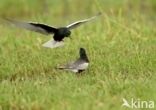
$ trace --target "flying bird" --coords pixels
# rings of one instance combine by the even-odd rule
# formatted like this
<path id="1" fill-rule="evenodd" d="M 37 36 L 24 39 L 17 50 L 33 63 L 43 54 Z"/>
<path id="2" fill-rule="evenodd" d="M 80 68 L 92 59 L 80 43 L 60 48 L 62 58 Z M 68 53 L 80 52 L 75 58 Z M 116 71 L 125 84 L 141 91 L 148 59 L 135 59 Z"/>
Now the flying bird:
<path id="1" fill-rule="evenodd" d="M 51 39 L 47 42 L 43 44 L 44 47 L 53 48 L 61 46 L 65 45 L 64 44 L 63 38 L 64 39 L 66 37 L 70 37 L 71 33 L 71 30 L 75 28 L 76 28 L 82 24 L 83 24 L 96 18 L 102 14 L 100 13 L 97 14 L 97 15 L 87 19 L 77 21 L 68 25 L 64 27 L 58 27 L 58 28 L 44 24 L 38 23 L 25 22 L 14 20 L 9 19 L 7 18 L 3 18 L 6 20 L 11 23 L 20 28 L 23 28 L 28 30 L 33 31 L 46 35 L 53 35 L 53 38 Z"/>
<path id="2" fill-rule="evenodd" d="M 57 69 L 60 69 L 67 70 L 71 71 L 75 73 L 80 73 L 84 71 L 88 68 L 89 62 L 89 60 L 87 56 L 86 52 L 84 48 L 80 48 L 79 52 L 79 56 L 80 56 L 76 61 L 72 62 L 69 63 L 63 66 L 57 67 Z"/>

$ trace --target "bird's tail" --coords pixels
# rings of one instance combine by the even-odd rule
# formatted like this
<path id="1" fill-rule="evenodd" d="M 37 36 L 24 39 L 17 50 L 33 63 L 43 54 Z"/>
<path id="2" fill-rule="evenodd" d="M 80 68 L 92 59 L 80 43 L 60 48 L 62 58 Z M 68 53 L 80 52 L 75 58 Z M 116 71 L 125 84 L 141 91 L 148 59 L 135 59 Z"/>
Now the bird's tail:
<path id="1" fill-rule="evenodd" d="M 68 69 L 66 70 L 70 69 L 74 69 L 66 66 L 59 66 L 54 68 L 59 69 Z"/>
<path id="2" fill-rule="evenodd" d="M 57 42 L 59 41 L 55 41 L 52 39 L 42 45 L 44 47 L 49 48 L 53 48 L 60 47 L 64 45 L 64 42 L 63 41 Z"/>

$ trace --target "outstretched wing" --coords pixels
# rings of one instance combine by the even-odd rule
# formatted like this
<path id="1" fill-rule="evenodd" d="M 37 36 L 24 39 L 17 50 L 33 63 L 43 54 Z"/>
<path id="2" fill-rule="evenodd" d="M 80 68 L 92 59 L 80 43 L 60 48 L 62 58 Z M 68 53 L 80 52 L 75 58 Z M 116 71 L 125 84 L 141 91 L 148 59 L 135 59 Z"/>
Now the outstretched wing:
<path id="1" fill-rule="evenodd" d="M 96 18 L 102 14 L 100 13 L 97 14 L 97 15 L 90 18 L 78 21 L 74 22 L 75 23 L 70 24 L 67 26 L 65 26 L 69 29 L 73 29 L 81 25 L 82 24 L 83 24 Z"/>
<path id="2" fill-rule="evenodd" d="M 45 34 L 46 35 L 55 33 L 57 29 L 53 27 L 43 24 L 37 23 L 30 23 L 24 22 L 13 20 L 6 18 L 4 19 L 11 23 L 20 28 L 28 29 L 28 30 L 37 32 L 43 34 Z"/>

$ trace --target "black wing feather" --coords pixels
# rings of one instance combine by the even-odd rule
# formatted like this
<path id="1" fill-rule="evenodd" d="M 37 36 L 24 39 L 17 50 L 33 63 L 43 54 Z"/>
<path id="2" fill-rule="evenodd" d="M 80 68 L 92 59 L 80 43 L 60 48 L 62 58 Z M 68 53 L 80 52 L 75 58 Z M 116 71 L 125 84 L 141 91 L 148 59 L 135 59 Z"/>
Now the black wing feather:
<path id="1" fill-rule="evenodd" d="M 21 28 L 28 29 L 26 30 L 34 31 L 39 33 L 44 34 L 46 35 L 55 33 L 57 30 L 58 29 L 44 24 L 36 23 L 32 23 L 19 21 L 13 20 L 6 18 L 4 18 L 4 19 L 18 27 Z"/>
<path id="2" fill-rule="evenodd" d="M 55 33 L 57 29 L 50 26 L 38 23 L 28 23 L 37 27 L 39 27 L 43 29 L 48 33 L 50 34 Z"/>

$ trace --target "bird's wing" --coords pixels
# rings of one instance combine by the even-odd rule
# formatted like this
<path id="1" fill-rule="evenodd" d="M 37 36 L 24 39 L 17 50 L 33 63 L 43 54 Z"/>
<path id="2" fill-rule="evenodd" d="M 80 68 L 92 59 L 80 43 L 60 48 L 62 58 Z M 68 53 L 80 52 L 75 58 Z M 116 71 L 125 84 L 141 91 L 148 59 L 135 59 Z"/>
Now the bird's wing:
<path id="1" fill-rule="evenodd" d="M 65 64 L 56 68 L 60 69 L 72 69 L 73 67 L 74 61 L 71 62 L 66 64 Z"/>
<path id="2" fill-rule="evenodd" d="M 100 13 L 97 14 L 97 15 L 90 18 L 78 21 L 74 22 L 75 23 L 70 24 L 67 26 L 65 26 L 69 29 L 73 29 L 81 25 L 82 24 L 83 24 L 96 18 L 102 14 Z"/>
<path id="3" fill-rule="evenodd" d="M 75 73 L 79 72 L 78 71 L 78 69 L 72 67 L 74 66 L 72 64 L 75 62 L 70 62 L 70 63 L 63 66 L 56 67 L 58 68 L 56 69 L 61 69 L 71 71 Z"/>
<path id="4" fill-rule="evenodd" d="M 62 69 L 78 69 L 76 70 L 82 69 L 82 70 L 87 68 L 88 67 L 88 63 L 80 59 L 76 60 L 74 63 L 74 61 L 67 64 L 59 68 Z"/>
<path id="5" fill-rule="evenodd" d="M 47 42 L 42 45 L 44 47 L 49 48 L 53 48 L 60 47 L 64 45 L 64 42 L 62 41 L 58 41 L 60 42 L 53 40 L 53 38 L 51 39 Z"/>
<path id="6" fill-rule="evenodd" d="M 76 73 L 80 70 L 84 70 L 88 67 L 88 63 L 79 61 L 78 59 L 77 61 L 73 62 L 71 62 L 63 66 L 57 67 L 57 69 L 62 69 L 71 71 L 75 73 Z"/>
<path id="7" fill-rule="evenodd" d="M 88 62 L 84 61 L 84 60 L 79 58 L 76 62 L 73 63 L 73 68 L 80 70 L 83 70 L 87 68 L 89 64 Z"/>
<path id="8" fill-rule="evenodd" d="M 29 23 L 20 21 L 12 20 L 7 18 L 3 18 L 6 20 L 11 23 L 20 28 L 28 29 L 28 30 L 37 32 L 43 34 L 45 34 L 46 35 L 55 33 L 57 29 L 53 27 L 43 24 L 37 23 Z"/>

